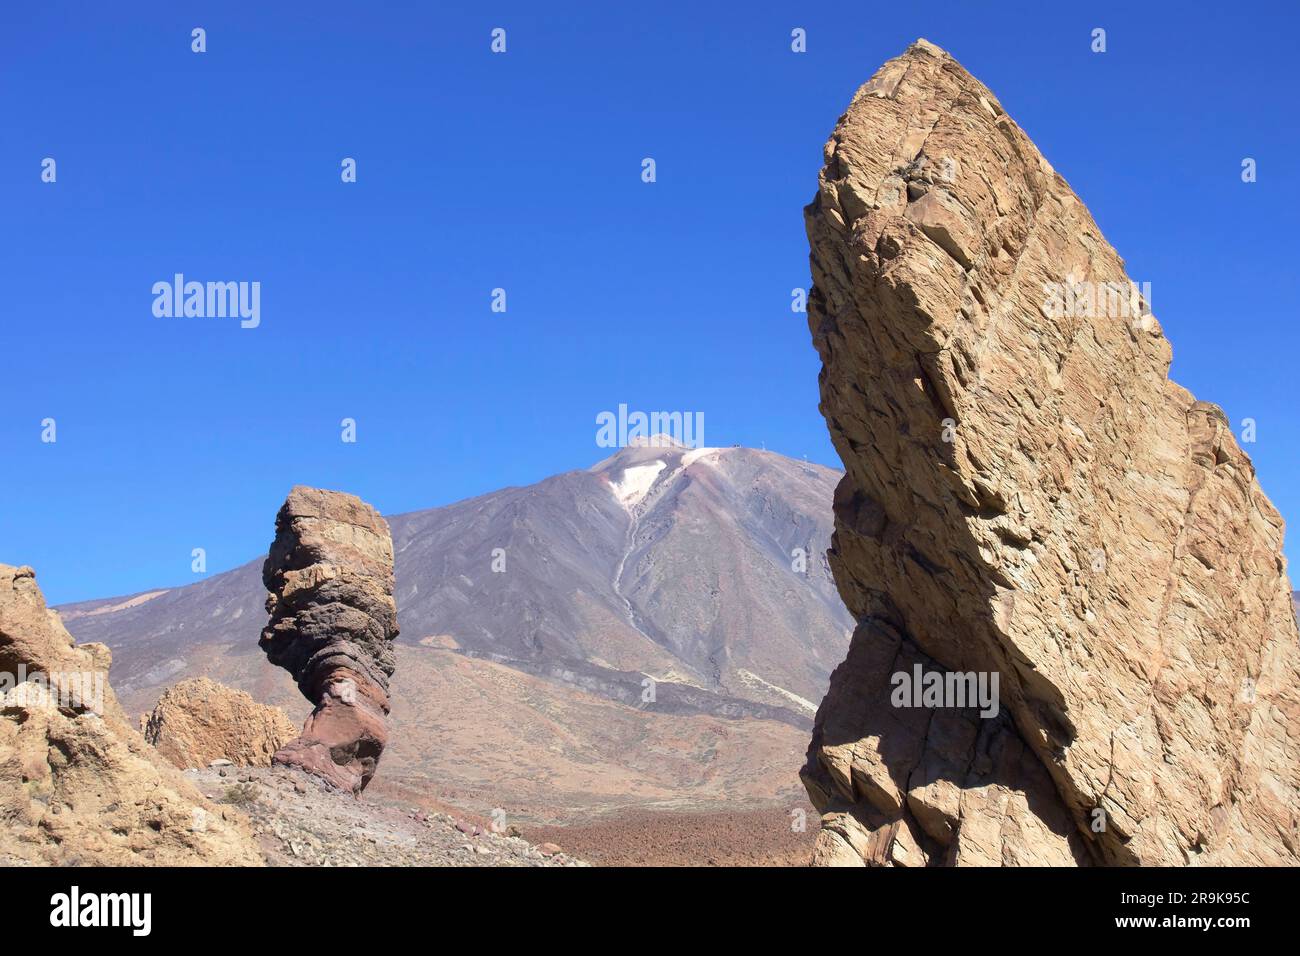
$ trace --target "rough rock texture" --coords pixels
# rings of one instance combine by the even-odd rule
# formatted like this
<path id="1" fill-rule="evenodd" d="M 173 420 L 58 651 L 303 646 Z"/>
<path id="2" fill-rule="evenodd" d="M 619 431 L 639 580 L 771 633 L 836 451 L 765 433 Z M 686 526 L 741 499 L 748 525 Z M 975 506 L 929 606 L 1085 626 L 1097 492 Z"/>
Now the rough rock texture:
<path id="1" fill-rule="evenodd" d="M 1062 293 L 1130 287 L 1123 264 L 1075 195 L 986 89 L 942 50 L 920 40 L 860 89 L 827 144 L 817 197 L 805 211 L 814 283 L 807 316 L 822 362 L 822 409 L 847 473 L 836 493 L 832 566 L 842 597 L 860 625 L 819 711 L 804 780 L 823 817 L 816 862 L 862 864 L 1296 864 L 1300 810 L 1300 652 L 1281 546 L 1284 523 L 1261 491 L 1223 413 L 1167 379 L 1172 350 L 1145 302 L 1124 296 L 1060 308 Z M 969 710 L 892 707 L 890 676 L 915 662 L 929 669 L 999 673 L 1001 714 L 989 720 Z"/>
<path id="2" fill-rule="evenodd" d="M 254 846 L 247 822 L 236 812 L 210 803 L 130 727 L 106 679 L 112 656 L 103 645 L 75 645 L 56 614 L 47 609 L 31 568 L 0 565 L 0 674 L 6 682 L 0 712 L 0 864 L 117 865 L 260 865 L 263 859 Z"/>
<path id="3" fill-rule="evenodd" d="M 316 705 L 300 736 L 275 754 L 274 763 L 302 768 L 343 790 L 358 794 L 370 782 L 388 737 L 389 680 L 394 670 L 393 640 L 399 633 L 393 591 L 393 547 L 388 525 L 375 509 L 350 494 L 296 486 L 276 516 L 276 535 L 263 568 L 263 582 L 270 592 L 266 605 L 271 618 L 261 634 L 260 643 L 272 663 L 289 670 L 303 694 Z"/>
<path id="4" fill-rule="evenodd" d="M 297 727 L 281 709 L 256 702 L 250 695 L 205 678 L 196 678 L 179 682 L 165 691 L 152 711 L 141 718 L 142 731 L 146 740 L 179 768 L 207 767 L 213 760 L 226 760 L 237 766 L 269 767 L 274 753 L 298 736 Z"/>

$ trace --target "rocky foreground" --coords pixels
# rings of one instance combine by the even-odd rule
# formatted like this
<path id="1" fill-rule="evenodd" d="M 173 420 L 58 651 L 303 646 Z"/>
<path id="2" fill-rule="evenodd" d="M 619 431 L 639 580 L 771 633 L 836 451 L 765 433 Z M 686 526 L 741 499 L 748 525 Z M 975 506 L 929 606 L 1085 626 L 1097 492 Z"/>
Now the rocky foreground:
<path id="1" fill-rule="evenodd" d="M 129 724 L 107 680 L 112 655 L 103 645 L 75 645 L 56 614 L 48 610 L 31 568 L 0 565 L 0 677 L 5 683 L 0 701 L 0 820 L 0 865 L 261 865 L 243 815 L 205 799 L 185 777 Z"/>
<path id="2" fill-rule="evenodd" d="M 325 867 L 354 866 L 507 866 L 583 866 L 552 843 L 536 846 L 508 831 L 495 833 L 491 825 L 448 813 L 393 805 L 369 797 L 359 800 L 341 793 L 313 775 L 288 767 L 259 768 L 230 766 L 185 771 L 185 775 L 212 803 L 233 808 L 248 820 L 257 847 L 268 865 Z"/>
<path id="3" fill-rule="evenodd" d="M 284 716 L 241 693 L 205 680 L 177 688 L 142 722 L 157 748 L 128 722 L 107 680 L 112 655 L 101 645 L 75 645 L 55 613 L 47 609 L 31 569 L 0 565 L 0 750 L 0 865 L 143 866 L 366 866 L 581 866 L 550 843 L 537 847 L 509 833 L 497 833 L 486 822 L 398 806 L 381 799 L 360 800 L 322 775 L 290 767 L 236 767 L 230 757 L 256 763 L 270 760 L 276 742 L 295 732 Z M 179 769 L 181 765 L 220 753 L 206 769 Z"/>

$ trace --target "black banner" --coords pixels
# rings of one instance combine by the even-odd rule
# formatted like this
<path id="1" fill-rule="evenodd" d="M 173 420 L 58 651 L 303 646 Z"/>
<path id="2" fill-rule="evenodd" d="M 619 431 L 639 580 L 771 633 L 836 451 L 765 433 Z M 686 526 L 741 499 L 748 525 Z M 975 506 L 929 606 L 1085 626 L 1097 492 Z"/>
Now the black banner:
<path id="1" fill-rule="evenodd" d="M 1196 934 L 1226 944 L 1256 930 L 1287 931 L 1293 918 L 1288 906 L 1294 871 L 1238 869 L 927 869 L 923 870 L 689 869 L 303 869 L 9 869 L 0 871 L 16 937 L 110 937 L 126 945 L 207 941 L 231 934 L 251 941 L 333 945 L 427 932 L 432 922 L 441 932 L 488 931 L 488 937 L 589 940 L 656 938 L 665 946 L 680 934 L 679 920 L 703 926 L 702 935 L 734 940 L 760 932 L 840 926 L 848 946 L 871 946 L 873 927 L 891 934 L 910 925 L 920 942 L 982 938 L 990 932 L 1052 933 L 1059 942 L 1098 938 L 1185 939 Z M 698 942 L 693 929 L 683 946 Z"/>

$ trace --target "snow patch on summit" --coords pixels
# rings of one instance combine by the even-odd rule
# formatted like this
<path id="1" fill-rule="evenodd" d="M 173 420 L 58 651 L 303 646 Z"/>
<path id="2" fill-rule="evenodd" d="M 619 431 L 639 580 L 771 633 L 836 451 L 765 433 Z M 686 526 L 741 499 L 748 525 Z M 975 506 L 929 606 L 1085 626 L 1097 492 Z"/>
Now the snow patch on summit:
<path id="1" fill-rule="evenodd" d="M 648 464 L 626 468 L 623 472 L 619 481 L 610 483 L 611 490 L 624 507 L 630 509 L 642 500 L 651 488 L 659 474 L 665 467 L 665 462 L 660 459 Z"/>

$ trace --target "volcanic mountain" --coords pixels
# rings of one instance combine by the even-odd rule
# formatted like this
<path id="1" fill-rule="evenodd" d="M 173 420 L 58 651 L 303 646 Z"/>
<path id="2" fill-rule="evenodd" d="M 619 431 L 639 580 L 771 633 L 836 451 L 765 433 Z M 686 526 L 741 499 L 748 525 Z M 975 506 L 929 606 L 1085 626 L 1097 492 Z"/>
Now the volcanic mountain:
<path id="1" fill-rule="evenodd" d="M 831 581 L 825 555 L 832 528 L 831 503 L 839 472 L 765 451 L 737 447 L 690 449 L 658 437 L 621 450 L 594 466 L 426 511 L 391 516 L 400 636 L 393 690 L 393 743 L 381 776 L 389 786 L 529 808 L 542 818 L 555 808 L 667 805 L 683 807 L 789 800 L 812 713 L 824 694 L 830 670 L 844 655 L 852 623 Z M 128 707 L 143 711 L 169 686 L 185 677 L 209 676 L 301 717 L 306 706 L 284 673 L 267 665 L 257 645 L 266 596 L 259 559 L 191 585 L 67 605 L 57 609 L 78 641 L 102 641 L 113 649 L 112 681 Z"/>

